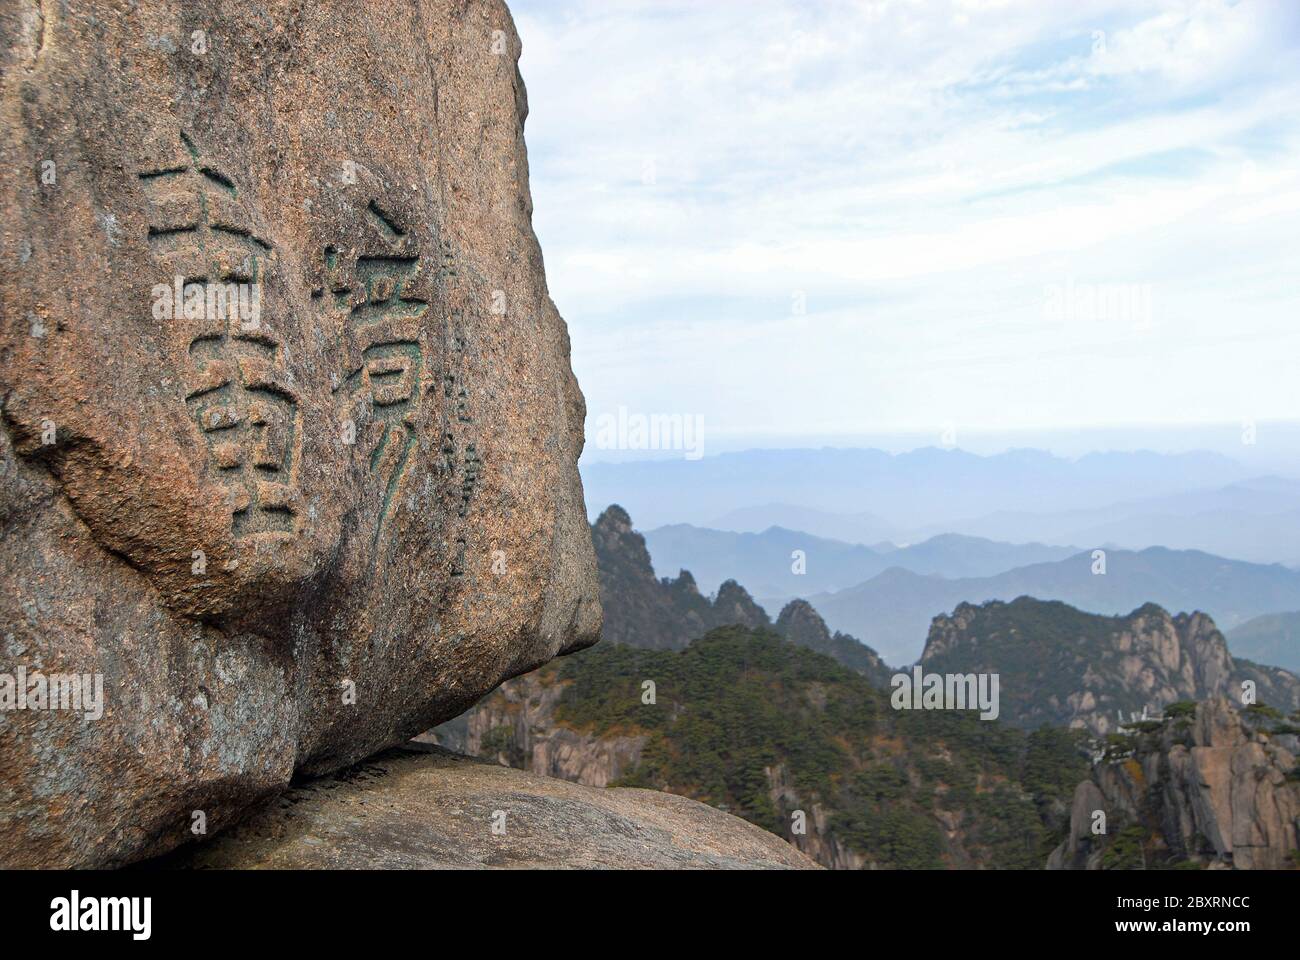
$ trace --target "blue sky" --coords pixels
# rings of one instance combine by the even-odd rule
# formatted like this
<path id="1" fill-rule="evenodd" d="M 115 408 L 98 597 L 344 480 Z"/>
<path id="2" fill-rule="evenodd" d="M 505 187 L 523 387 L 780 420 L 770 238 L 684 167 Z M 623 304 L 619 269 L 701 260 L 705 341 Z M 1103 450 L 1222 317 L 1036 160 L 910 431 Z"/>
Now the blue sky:
<path id="1" fill-rule="evenodd" d="M 535 213 L 552 295 L 570 325 L 575 369 L 588 400 L 589 421 L 616 410 L 701 415 L 711 437 L 754 446 L 894 433 L 925 437 L 1141 425 L 1181 437 L 1174 425 L 1300 420 L 1300 4 L 1292 2 L 908 2 L 513 0 L 531 111 L 526 129 Z"/>

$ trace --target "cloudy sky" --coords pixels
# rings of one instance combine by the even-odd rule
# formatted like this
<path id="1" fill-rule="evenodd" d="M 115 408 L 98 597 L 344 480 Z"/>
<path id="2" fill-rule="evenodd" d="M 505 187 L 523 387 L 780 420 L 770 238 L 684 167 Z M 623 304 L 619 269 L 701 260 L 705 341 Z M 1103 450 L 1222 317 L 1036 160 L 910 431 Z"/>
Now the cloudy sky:
<path id="1" fill-rule="evenodd" d="M 938 437 L 945 431 L 1068 431 L 1079 427 L 1259 422 L 1300 416 L 1300 3 L 1220 0 L 815 2 L 808 0 L 512 0 L 532 110 L 527 124 L 535 213 L 553 297 L 571 326 L 575 367 L 593 418 L 614 410 L 702 415 L 712 437 L 752 438 L 755 445 L 892 432 Z"/>

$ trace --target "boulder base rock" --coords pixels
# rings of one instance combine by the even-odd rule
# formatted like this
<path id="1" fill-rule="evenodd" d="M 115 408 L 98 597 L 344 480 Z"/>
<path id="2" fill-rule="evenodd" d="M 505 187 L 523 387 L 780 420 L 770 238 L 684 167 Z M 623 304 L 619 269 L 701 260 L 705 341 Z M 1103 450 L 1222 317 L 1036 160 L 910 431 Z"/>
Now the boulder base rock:
<path id="1" fill-rule="evenodd" d="M 198 815 L 215 831 L 294 775 L 334 771 L 458 714 L 503 680 L 596 640 L 600 617 L 594 562 L 577 469 L 585 409 L 570 367 L 567 331 L 549 298 L 531 219 L 518 41 L 506 6 L 494 0 L 327 0 L 144 0 L 127 4 L 0 3 L 0 656 L 0 866 L 111 866 L 160 853 L 187 838 Z M 100 707 L 14 704 L 19 675 L 103 683 Z"/>
<path id="2" fill-rule="evenodd" d="M 246 823 L 208 843 L 176 852 L 155 865 L 169 867 L 236 869 L 367 868 L 816 868 L 816 864 L 782 839 L 740 819 L 684 797 L 648 790 L 586 787 L 452 754 L 435 747 L 402 747 L 342 773 L 296 786 Z"/>

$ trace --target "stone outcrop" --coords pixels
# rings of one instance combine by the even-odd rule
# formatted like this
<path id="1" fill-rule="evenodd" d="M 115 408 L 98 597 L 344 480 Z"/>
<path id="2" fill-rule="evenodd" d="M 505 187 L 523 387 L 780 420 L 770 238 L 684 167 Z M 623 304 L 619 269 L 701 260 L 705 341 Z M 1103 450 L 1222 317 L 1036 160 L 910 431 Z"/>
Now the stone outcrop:
<path id="1" fill-rule="evenodd" d="M 713 604 L 699 593 L 693 578 L 686 570 L 674 580 L 656 578 L 644 537 L 633 529 L 631 518 L 623 508 L 613 505 L 603 511 L 592 528 L 592 537 L 598 566 L 602 607 L 607 601 L 612 612 L 605 617 L 603 635 L 606 641 L 654 649 L 679 649 L 708 631 L 713 621 Z"/>
<path id="2" fill-rule="evenodd" d="M 457 756 L 429 747 L 428 752 L 397 749 L 338 775 L 296 786 L 276 804 L 211 843 L 170 856 L 156 866 L 249 869 L 358 868 L 661 868 L 814 869 L 816 865 L 784 840 L 738 818 L 684 797 L 642 789 L 597 789 Z"/>
<path id="3" fill-rule="evenodd" d="M 682 569 L 675 578 L 657 578 L 643 535 L 633 529 L 631 518 L 621 506 L 613 505 L 603 511 L 591 529 L 599 573 L 602 603 L 610 611 L 605 617 L 603 635 L 606 641 L 651 649 L 680 649 L 715 627 L 735 623 L 755 627 L 771 625 L 769 617 L 745 590 L 734 581 L 725 582 L 712 600 L 700 593 L 692 573 Z"/>
<path id="4" fill-rule="evenodd" d="M 1205 866 L 1247 869 L 1278 869 L 1296 866 L 1300 818 L 1300 782 L 1296 761 L 1297 738 L 1290 723 L 1272 721 L 1263 712 L 1239 712 L 1224 698 L 1197 703 L 1194 714 L 1167 718 L 1150 730 L 1135 734 L 1131 749 L 1115 749 L 1093 768 L 1091 778 L 1080 784 L 1075 793 L 1068 838 L 1050 855 L 1049 868 L 1096 869 L 1198 863 Z M 1094 833 L 1098 810 L 1105 815 L 1105 833 Z"/>
<path id="5" fill-rule="evenodd" d="M 819 801 L 808 802 L 790 780 L 786 765 L 780 763 L 763 769 L 768 785 L 768 795 L 775 808 L 783 810 L 804 810 L 808 821 L 808 829 L 802 834 L 792 835 L 791 842 L 802 852 L 828 869 L 843 870 L 855 870 L 872 869 L 876 866 L 866 854 L 853 849 L 841 839 L 834 828 L 832 811 Z"/>
<path id="6" fill-rule="evenodd" d="M 619 779 L 639 762 L 646 739 L 643 735 L 595 735 L 587 731 L 575 730 L 558 722 L 555 712 L 565 688 L 545 669 L 508 682 L 463 715 L 415 738 L 419 742 L 439 745 L 455 753 L 483 758 L 543 776 L 555 777 L 588 786 L 605 787 Z"/>
<path id="7" fill-rule="evenodd" d="M 335 771 L 460 713 L 502 681 L 596 640 L 600 618 L 593 556 L 577 470 L 585 406 L 570 368 L 567 329 L 549 298 L 531 219 L 518 41 L 507 8 L 495 0 L 323 3 L 146 0 L 129 4 L 6 3 L 0 10 L 0 317 L 0 584 L 0 705 L 20 674 L 102 680 L 102 708 L 0 710 L 0 865 L 105 867 L 160 853 L 188 837 L 197 812 L 216 833 L 295 775 Z"/>

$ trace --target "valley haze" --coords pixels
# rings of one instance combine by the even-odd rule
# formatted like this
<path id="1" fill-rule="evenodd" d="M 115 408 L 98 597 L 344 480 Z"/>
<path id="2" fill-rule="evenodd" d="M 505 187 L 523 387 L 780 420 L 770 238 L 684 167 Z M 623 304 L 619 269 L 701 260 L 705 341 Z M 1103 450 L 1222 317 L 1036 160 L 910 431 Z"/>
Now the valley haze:
<path id="1" fill-rule="evenodd" d="M 873 646 L 890 663 L 911 663 L 919 656 L 929 620 L 963 602 L 979 603 L 1028 595 L 1107 615 L 1123 615 L 1150 601 L 1175 610 L 1204 610 L 1229 632 L 1257 618 L 1300 611 L 1300 481 L 1291 476 L 1253 473 L 1251 467 L 1217 451 L 1106 451 L 1068 457 L 1041 450 L 1017 449 L 982 455 L 956 448 L 925 447 L 902 451 L 825 448 L 742 450 L 688 461 L 679 457 L 584 463 L 582 470 L 589 511 L 617 501 L 638 521 L 660 577 L 688 569 L 706 594 L 732 578 L 747 586 L 767 609 L 777 610 L 793 598 L 807 598 L 830 625 Z M 1288 635 L 1246 633 L 1242 643 L 1272 663 L 1295 663 Z M 1105 552 L 1104 573 L 1094 570 L 1098 550 Z"/>

